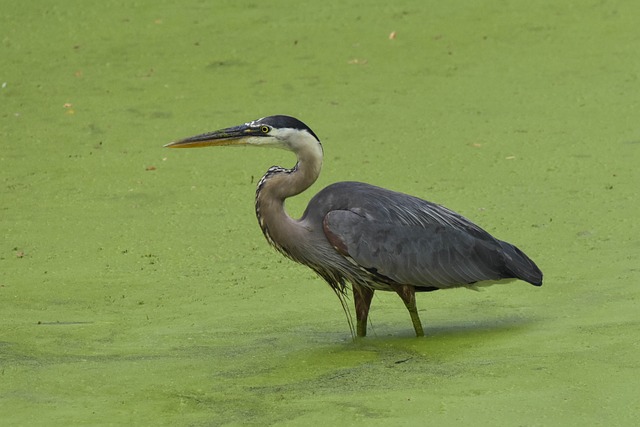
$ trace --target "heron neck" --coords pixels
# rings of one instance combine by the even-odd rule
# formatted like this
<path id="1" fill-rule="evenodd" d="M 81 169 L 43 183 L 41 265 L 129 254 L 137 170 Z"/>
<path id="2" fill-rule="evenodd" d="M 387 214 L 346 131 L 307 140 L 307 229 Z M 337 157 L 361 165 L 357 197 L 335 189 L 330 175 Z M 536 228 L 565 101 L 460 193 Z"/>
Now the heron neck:
<path id="1" fill-rule="evenodd" d="M 321 147 L 315 151 L 308 150 L 296 153 L 299 160 L 293 169 L 286 169 L 278 167 L 273 167 L 269 169 L 258 185 L 256 196 L 256 214 L 261 228 L 268 241 L 279 250 L 287 255 L 292 256 L 287 248 L 289 242 L 294 243 L 300 239 L 304 239 L 305 228 L 301 225 L 299 221 L 290 217 L 285 210 L 285 200 L 302 192 L 311 186 L 319 176 L 322 164 Z"/>

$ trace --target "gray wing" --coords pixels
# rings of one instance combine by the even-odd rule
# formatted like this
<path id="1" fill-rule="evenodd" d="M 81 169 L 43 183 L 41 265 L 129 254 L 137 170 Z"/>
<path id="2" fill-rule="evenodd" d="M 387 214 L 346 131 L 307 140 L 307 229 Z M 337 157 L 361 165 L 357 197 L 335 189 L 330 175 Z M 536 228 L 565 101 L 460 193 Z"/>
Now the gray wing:
<path id="1" fill-rule="evenodd" d="M 502 243 L 475 226 L 471 229 L 444 221 L 423 222 L 419 224 L 395 221 L 380 221 L 351 210 L 334 210 L 327 213 L 323 221 L 323 227 L 329 241 L 341 254 L 350 258 L 356 263 L 373 274 L 387 278 L 399 284 L 410 284 L 414 286 L 444 288 L 488 280 L 495 280 L 514 276 L 505 265 Z M 453 219 L 458 220 L 457 214 Z"/>

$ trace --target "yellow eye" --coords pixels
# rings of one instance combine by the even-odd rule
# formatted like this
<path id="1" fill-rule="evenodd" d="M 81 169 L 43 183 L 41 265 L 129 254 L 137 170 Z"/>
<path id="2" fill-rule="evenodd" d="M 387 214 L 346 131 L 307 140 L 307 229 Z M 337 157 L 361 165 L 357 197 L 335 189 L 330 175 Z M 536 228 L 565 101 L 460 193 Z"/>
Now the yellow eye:
<path id="1" fill-rule="evenodd" d="M 269 127 L 265 125 L 266 126 L 261 126 L 261 132 L 263 133 L 267 133 L 271 130 L 270 129 Z"/>

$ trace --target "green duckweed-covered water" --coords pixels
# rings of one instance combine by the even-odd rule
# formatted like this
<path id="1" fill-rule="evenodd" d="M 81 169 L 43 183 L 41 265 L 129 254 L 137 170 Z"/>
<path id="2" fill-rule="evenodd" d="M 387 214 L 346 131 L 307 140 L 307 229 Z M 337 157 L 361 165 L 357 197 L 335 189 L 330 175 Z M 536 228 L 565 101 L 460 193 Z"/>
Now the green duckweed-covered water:
<path id="1" fill-rule="evenodd" d="M 439 425 L 634 425 L 639 417 L 640 179 L 640 33 L 637 25 L 640 6 L 634 1 L 333 2 L 314 5 L 284 0 L 269 2 L 205 1 L 1 2 L 0 133 L 0 417 L 2 425 Z M 290 114 L 306 121 L 322 139 L 327 157 L 319 183 L 286 205 L 297 216 L 313 193 L 337 180 L 360 180 L 413 194 L 448 206 L 526 251 L 546 274 L 542 289 L 519 282 L 478 292 L 455 290 L 419 295 L 418 304 L 428 337 L 415 339 L 408 314 L 398 296 L 380 292 L 373 301 L 369 338 L 353 341 L 337 298 L 314 273 L 279 256 L 263 239 L 252 212 L 255 184 L 269 165 L 292 166 L 293 156 L 278 150 L 239 149 L 163 150 L 168 141 L 273 114 Z"/>

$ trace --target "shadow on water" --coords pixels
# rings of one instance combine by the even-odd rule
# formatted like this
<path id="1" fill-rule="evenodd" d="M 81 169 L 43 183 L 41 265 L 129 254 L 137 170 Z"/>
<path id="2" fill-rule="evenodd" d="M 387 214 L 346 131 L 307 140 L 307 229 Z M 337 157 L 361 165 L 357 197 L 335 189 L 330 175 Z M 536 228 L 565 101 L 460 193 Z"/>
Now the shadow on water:
<path id="1" fill-rule="evenodd" d="M 306 333 L 307 341 L 302 342 L 297 333 L 281 339 L 276 343 L 263 341 L 263 348 L 259 349 L 259 345 L 251 346 L 254 352 L 261 354 L 270 353 L 270 357 L 263 357 L 260 368 L 254 366 L 254 370 L 244 370 L 245 376 L 252 377 L 258 371 L 279 382 L 288 378 L 294 380 L 297 375 L 314 377 L 333 374 L 345 370 L 349 371 L 361 369 L 374 365 L 385 365 L 392 366 L 412 361 L 426 362 L 438 365 L 462 358 L 471 350 L 481 353 L 483 347 L 509 346 L 512 338 L 515 343 L 522 340 L 518 335 L 523 333 L 536 320 L 514 316 L 500 319 L 451 323 L 427 327 L 425 337 L 415 337 L 412 331 L 394 332 L 384 336 L 373 334 L 364 338 L 355 338 L 345 337 L 335 332 L 329 333 Z"/>
<path id="2" fill-rule="evenodd" d="M 438 338 L 442 337 L 484 333 L 497 333 L 512 332 L 520 329 L 525 328 L 535 322 L 535 319 L 527 318 L 519 316 L 513 316 L 509 317 L 504 317 L 497 319 L 486 319 L 474 321 L 452 322 L 445 323 L 433 326 L 427 326 L 426 333 L 428 337 Z"/>
<path id="3" fill-rule="evenodd" d="M 425 337 L 416 337 L 412 329 L 395 330 L 385 334 L 380 333 L 382 329 L 389 330 L 385 325 L 370 325 L 368 337 L 362 338 L 355 338 L 352 343 L 357 346 L 376 345 L 382 345 L 386 344 L 395 345 L 402 343 L 419 346 L 423 345 L 432 347 L 449 342 L 459 342 L 464 345 L 465 340 L 471 343 L 479 339 L 486 339 L 492 337 L 499 338 L 525 329 L 537 321 L 529 317 L 515 316 L 510 316 L 493 319 L 488 319 L 435 323 L 425 325 Z"/>
<path id="4" fill-rule="evenodd" d="M 534 319 L 513 316 L 500 319 L 437 324 L 426 328 L 427 337 L 421 338 L 413 337 L 413 330 L 395 331 L 384 337 L 373 333 L 369 337 L 352 339 L 337 332 L 306 332 L 305 340 L 300 339 L 302 332 L 293 331 L 286 337 L 280 336 L 275 342 L 262 338 L 261 344 L 246 349 L 251 355 L 245 353 L 244 362 L 251 363 L 240 368 L 237 362 L 228 370 L 219 371 L 216 377 L 217 392 L 212 397 L 211 392 L 205 393 L 220 415 L 229 420 L 245 417 L 281 422 L 289 418 L 295 418 L 305 411 L 304 402 L 319 400 L 350 406 L 342 409 L 360 413 L 368 418 L 380 418 L 385 416 L 385 410 L 377 411 L 376 407 L 384 408 L 384 394 L 389 393 L 403 393 L 420 380 L 424 392 L 435 391 L 444 383 L 454 381 L 479 369 L 501 366 L 504 362 L 500 352 L 493 354 L 492 349 L 516 345 L 521 339 L 517 337 L 534 323 Z M 355 403 L 349 396 L 357 396 L 363 393 L 373 393 L 372 402 L 380 399 L 380 405 Z M 283 402 L 294 396 L 300 407 L 292 408 L 273 414 L 273 407 L 283 407 Z M 246 402 L 253 402 L 248 413 Z M 244 413 L 238 412 L 238 407 L 245 407 Z"/>

